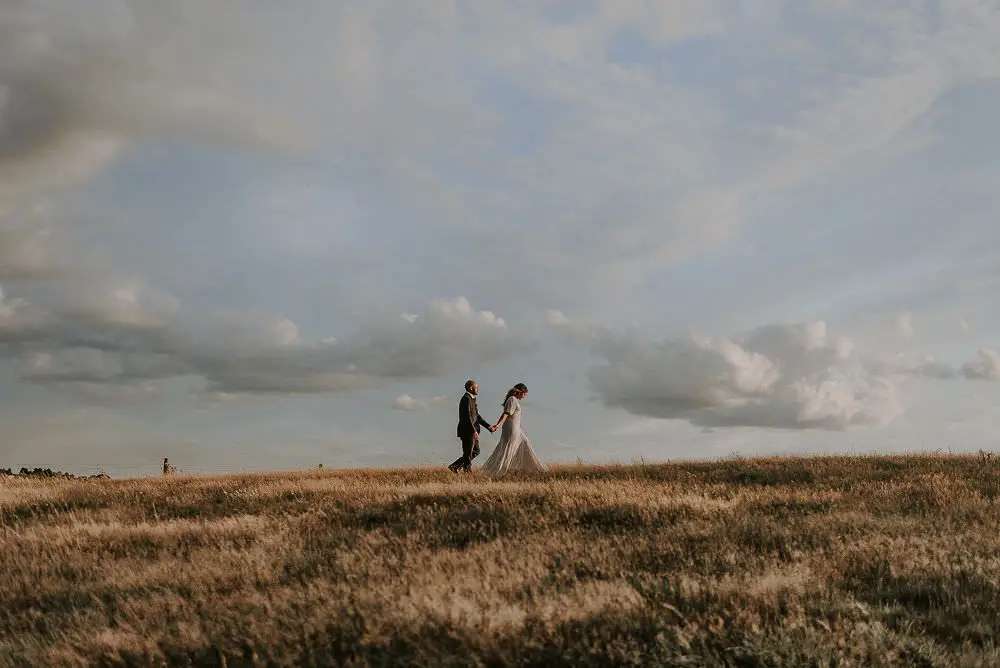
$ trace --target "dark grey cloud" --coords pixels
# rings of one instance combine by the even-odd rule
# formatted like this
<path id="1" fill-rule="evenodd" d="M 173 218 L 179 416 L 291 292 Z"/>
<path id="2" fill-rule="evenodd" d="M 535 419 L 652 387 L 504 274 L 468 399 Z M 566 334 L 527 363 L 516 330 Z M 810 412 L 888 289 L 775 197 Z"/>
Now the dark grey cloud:
<path id="1" fill-rule="evenodd" d="M 258 313 L 218 315 L 196 331 L 185 328 L 183 317 L 163 308 L 172 302 L 164 295 L 128 288 L 111 292 L 104 301 L 92 300 L 67 310 L 42 312 L 23 300 L 5 301 L 0 311 L 0 334 L 6 342 L 5 353 L 24 362 L 23 380 L 54 389 L 80 390 L 94 396 L 117 396 L 111 387 L 145 387 L 163 379 L 187 377 L 201 382 L 206 395 L 274 394 L 279 395 L 349 392 L 400 380 L 441 376 L 469 365 L 499 360 L 533 346 L 531 340 L 513 334 L 503 319 L 488 311 L 475 310 L 465 298 L 432 301 L 420 314 L 402 314 L 373 321 L 352 335 L 313 344 L 300 341 L 298 329 L 290 320 Z"/>
<path id="2" fill-rule="evenodd" d="M 210 385 L 234 391 L 325 391 L 341 385 L 322 375 L 341 363 L 298 346 L 293 354 L 246 338 L 261 322 L 243 323 L 238 336 L 221 326 L 222 341 L 206 343 L 176 298 L 138 281 L 121 279 L 110 264 L 89 268 L 85 275 L 70 275 L 83 264 L 82 249 L 72 245 L 73 228 L 81 225 L 78 212 L 50 206 L 55 198 L 94 177 L 133 143 L 146 138 L 177 137 L 198 142 L 274 150 L 303 148 L 313 139 L 302 114 L 288 114 L 294 105 L 283 104 L 279 114 L 263 84 L 273 79 L 278 42 L 261 12 L 247 12 L 242 2 L 163 2 L 98 0 L 83 6 L 14 0 L 0 7 L 0 356 L 23 361 L 25 381 L 101 400 L 150 396 L 161 379 L 187 375 L 206 377 Z M 44 292 L 22 289 L 22 282 L 66 278 L 48 282 Z"/>
<path id="3" fill-rule="evenodd" d="M 953 366 L 931 356 L 927 356 L 914 358 L 902 355 L 888 358 L 884 357 L 867 357 L 864 362 L 873 373 L 880 376 L 892 376 L 905 375 L 937 379 L 949 379 L 954 378 L 959 374 Z"/>
<path id="4" fill-rule="evenodd" d="M 339 392 L 365 388 L 387 381 L 441 376 L 475 363 L 486 363 L 502 359 L 531 346 L 531 342 L 516 336 L 502 319 L 490 312 L 474 310 L 465 298 L 433 301 L 421 314 L 401 314 L 371 322 L 358 333 L 331 344 L 288 343 L 258 347 L 238 355 L 229 353 L 217 343 L 196 347 L 186 356 L 198 373 L 207 379 L 211 391 L 227 393 L 298 393 Z"/>
<path id="5" fill-rule="evenodd" d="M 208 144 L 277 150 L 307 147 L 313 138 L 302 115 L 288 114 L 295 105 L 284 105 L 281 114 L 262 89 L 276 42 L 257 13 L 251 20 L 242 3 L 224 2 L 163 4 L 146 0 L 95 0 L 83 5 L 15 0 L 0 7 L 0 280 L 5 284 L 27 280 L 57 278 L 80 267 L 82 249 L 74 247 L 72 231 L 83 224 L 81 212 L 50 207 L 54 200 L 95 177 L 134 142 L 149 138 L 175 137 Z"/>
<path id="6" fill-rule="evenodd" d="M 19 222 L 15 213 L 7 220 L 7 224 L 0 226 L 0 282 L 19 281 L 51 277 L 61 273 L 60 254 L 61 250 L 52 230 L 42 225 L 36 225 L 33 220 L 26 222 Z M 4 214 L 0 212 L 0 220 L 4 219 Z"/>
<path id="7" fill-rule="evenodd" d="M 300 121 L 269 112 L 273 108 L 249 83 L 250 76 L 264 73 L 274 42 L 259 19 L 255 24 L 237 2 L 172 3 L 170 7 L 143 0 L 125 2 L 94 0 L 83 15 L 61 4 L 10 2 L 0 16 L 0 168 L 20 173 L 32 166 L 50 166 L 98 140 L 122 140 L 164 134 L 268 148 L 296 145 L 304 129 Z M 97 154 L 77 157 L 93 165 Z"/>
<path id="8" fill-rule="evenodd" d="M 987 348 L 981 348 L 978 352 L 977 358 L 966 363 L 962 366 L 961 373 L 967 378 L 973 380 L 987 380 L 996 381 L 1000 380 L 1000 354 L 995 350 Z"/>

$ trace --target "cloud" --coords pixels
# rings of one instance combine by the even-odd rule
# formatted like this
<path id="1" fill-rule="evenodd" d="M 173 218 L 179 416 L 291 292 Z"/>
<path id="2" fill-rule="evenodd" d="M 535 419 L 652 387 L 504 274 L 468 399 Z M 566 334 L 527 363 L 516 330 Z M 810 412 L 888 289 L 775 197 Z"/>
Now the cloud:
<path id="1" fill-rule="evenodd" d="M 6 211 L 0 205 L 0 281 L 11 282 L 50 277 L 59 274 L 65 252 L 53 229 L 45 223 L 37 213 L 18 210 Z"/>
<path id="2" fill-rule="evenodd" d="M 967 378 L 972 380 L 979 379 L 994 381 L 1000 380 L 1000 354 L 995 350 L 987 348 L 979 348 L 977 359 L 968 362 L 964 364 L 961 370 L 962 374 Z"/>
<path id="3" fill-rule="evenodd" d="M 55 389 L 92 388 L 98 384 L 125 386 L 176 377 L 199 378 L 205 396 L 227 397 L 244 394 L 275 395 L 350 392 L 404 379 L 438 377 L 473 364 L 495 361 L 531 347 L 532 342 L 513 335 L 501 317 L 488 310 L 475 310 L 466 298 L 433 300 L 414 320 L 388 317 L 374 321 L 334 343 L 304 344 L 296 324 L 287 318 L 259 312 L 219 313 L 195 330 L 187 327 L 178 302 L 170 296 L 127 284 L 92 301 L 42 314 L 23 300 L 0 300 L 0 334 L 19 345 L 6 353 L 25 361 L 21 379 Z"/>
<path id="4" fill-rule="evenodd" d="M 345 392 L 447 374 L 531 349 L 520 323 L 555 303 L 545 322 L 558 338 L 595 349 L 607 365 L 592 381 L 602 399 L 633 412 L 709 424 L 774 424 L 790 428 L 833 428 L 884 421 L 894 412 L 895 385 L 913 378 L 969 376 L 930 356 L 864 355 L 811 332 L 783 332 L 654 343 L 637 336 L 617 336 L 595 323 L 748 323 L 835 314 L 831 301 L 861 314 L 858 296 L 911 280 L 902 258 L 939 215 L 886 211 L 858 194 L 858 183 L 876 183 L 879 202 L 940 189 L 935 171 L 900 155 L 950 136 L 940 124 L 942 94 L 996 73 L 996 12 L 967 3 L 887 7 L 845 2 L 783 14 L 775 3 L 734 8 L 721 2 L 451 3 L 296 2 L 294 11 L 235 0 L 94 0 L 85 4 L 18 1 L 0 7 L 0 283 L 0 356 L 19 363 L 22 380 L 101 403 L 146 397 L 187 380 L 206 402 L 258 396 Z M 101 246 L 108 259 L 86 277 L 67 273 L 81 265 L 81 240 Z M 246 156 L 242 149 L 282 149 L 320 147 L 307 161 Z M 988 234 L 974 230 L 964 210 L 944 212 L 976 246 L 990 247 Z M 924 344 L 934 325 L 913 299 L 890 304 L 882 312 L 916 311 Z M 964 124 L 984 152 L 989 106 L 965 103 L 987 115 Z M 933 167 L 966 182 L 966 151 Z M 914 334 L 912 318 L 892 331 L 893 344 Z M 923 243 L 952 263 L 953 246 Z M 101 211 L 100 229 L 83 218 L 89 206 Z M 466 294 L 467 298 L 419 305 L 440 294 Z M 814 184 L 829 201 L 808 200 Z M 940 202 L 966 201 L 952 190 Z"/>
<path id="5" fill-rule="evenodd" d="M 339 392 L 367 388 L 383 382 L 413 378 L 438 377 L 472 364 L 494 361 L 526 349 L 532 342 L 519 340 L 508 328 L 504 320 L 488 310 L 475 310 L 465 297 L 432 301 L 416 319 L 386 318 L 371 322 L 355 335 L 343 338 L 334 346 L 315 346 L 298 344 L 260 345 L 235 356 L 220 345 L 206 345 L 194 351 L 180 353 L 197 373 L 208 379 L 211 390 L 232 393 L 298 393 Z M 256 329 L 271 330 L 274 326 L 263 326 Z"/>
<path id="6" fill-rule="evenodd" d="M 777 11 L 705 7 L 706 20 L 678 21 L 678 42 L 699 35 L 706 70 L 719 78 L 686 87 L 690 72 L 681 56 L 671 68 L 668 58 L 683 49 L 650 33 L 650 26 L 662 25 L 658 11 L 645 2 L 617 12 L 575 17 L 574 22 L 535 28 L 542 34 L 574 44 L 573 56 L 552 63 L 527 40 L 515 71 L 534 110 L 563 112 L 517 167 L 524 195 L 505 200 L 506 219 L 536 220 L 538 209 L 546 211 L 546 225 L 523 228 L 518 254 L 531 262 L 523 291 L 540 284 L 543 298 L 576 309 L 625 318 L 644 307 L 635 295 L 650 296 L 642 287 L 675 266 L 732 240 L 741 226 L 774 218 L 816 184 L 843 184 L 852 169 L 887 164 L 938 137 L 926 124 L 936 102 L 949 91 L 996 68 L 979 55 L 995 51 L 996 12 L 971 12 L 954 3 L 940 16 L 921 7 L 877 8 L 856 6 L 851 12 L 805 9 L 794 22 L 785 21 Z M 815 41 L 815 29 L 839 38 Z M 781 83 L 760 73 L 781 70 Z"/>
<path id="7" fill-rule="evenodd" d="M 0 280 L 6 286 L 56 278 L 33 292 L 38 299 L 0 294 L 0 355 L 23 362 L 22 380 L 93 402 L 122 403 L 158 396 L 161 378 L 198 373 L 197 323 L 183 322 L 179 299 L 141 279 L 122 280 L 111 262 L 89 263 L 82 247 L 71 242 L 94 231 L 91 219 L 60 200 L 101 173 L 134 144 L 146 139 L 177 138 L 203 144 L 278 151 L 302 149 L 314 138 L 299 106 L 286 104 L 280 113 L 265 88 L 285 76 L 268 66 L 281 41 L 259 13 L 247 13 L 241 3 L 225 0 L 208 4 L 183 0 L 168 8 L 147 0 L 94 0 L 85 10 L 48 3 L 14 2 L 0 7 Z M 293 322 L 270 322 L 272 329 L 256 335 L 276 345 L 299 343 Z M 213 320 L 218 335 L 247 347 L 244 330 L 220 317 Z"/>
<path id="8" fill-rule="evenodd" d="M 589 370 L 591 385 L 606 406 L 622 408 L 634 415 L 685 420 L 700 426 L 751 426 L 787 429 L 845 429 L 853 426 L 879 424 L 891 421 L 902 411 L 891 376 L 877 373 L 866 366 L 847 340 L 830 338 L 822 321 L 791 325 L 772 325 L 758 328 L 742 336 L 717 339 L 695 336 L 657 343 L 635 337 L 605 337 L 595 345 L 594 355 L 606 362 Z"/>
<path id="9" fill-rule="evenodd" d="M 266 51 L 273 41 L 235 2 L 175 3 L 169 10 L 144 0 L 121 2 L 98 0 L 89 4 L 86 19 L 64 8 L 42 3 L 15 3 L 0 12 L 0 171 L 0 200 L 21 188 L 34 192 L 67 184 L 100 168 L 132 139 L 160 135 L 173 135 L 253 146 L 282 147 L 294 145 L 300 130 L 295 121 L 275 115 L 262 97 L 242 81 L 241 73 L 265 73 Z M 227 47 L 237 59 L 230 61 L 217 56 Z M 232 70 L 243 57 L 242 71 Z"/>
<path id="10" fill-rule="evenodd" d="M 0 288 L 0 343 L 17 343 L 40 335 L 43 329 L 46 317 L 45 313 L 22 298 L 11 298 L 6 296 L 1 285 Z"/>
<path id="11" fill-rule="evenodd" d="M 438 396 L 422 399 L 416 399 L 407 394 L 402 394 L 393 401 L 392 408 L 397 410 L 408 411 L 424 411 L 444 405 L 448 402 L 448 397 L 444 396 Z"/>
<path id="12" fill-rule="evenodd" d="M 302 114 L 275 111 L 265 84 L 276 82 L 270 50 L 280 45 L 260 13 L 246 13 L 241 4 L 226 0 L 210 4 L 181 1 L 166 9 L 156 2 L 97 0 L 85 12 L 43 3 L 15 3 L 0 9 L 0 278 L 5 284 L 58 277 L 80 262 L 80 250 L 68 246 L 73 224 L 81 218 L 68 207 L 51 206 L 57 197 L 95 177 L 134 143 L 151 138 L 180 138 L 195 142 L 274 151 L 302 148 L 310 136 Z M 123 279 L 109 262 L 101 270 L 50 283 L 29 297 L 0 295 L 0 355 L 22 362 L 21 379 L 56 391 L 72 393 L 89 401 L 117 402 L 155 396 L 163 379 L 184 376 L 200 377 L 219 397 L 242 382 L 248 391 L 316 391 L 357 385 L 355 373 L 307 369 L 311 356 L 302 352 L 297 325 L 288 319 L 222 312 L 199 320 L 198 313 L 184 310 L 178 298 L 140 278 Z"/>
<path id="13" fill-rule="evenodd" d="M 207 348 L 214 346 L 225 347 L 237 355 L 251 355 L 260 350 L 273 349 L 285 349 L 301 344 L 299 329 L 296 323 L 285 317 L 255 309 L 243 311 L 225 310 L 204 318 L 192 335 L 192 347 Z M 336 339 L 328 337 L 319 343 L 324 346 L 336 346 Z"/>
<path id="14" fill-rule="evenodd" d="M 85 383 L 90 385 L 119 383 L 129 385 L 142 381 L 160 379 L 183 373 L 186 367 L 170 355 L 147 352 L 140 353 L 103 350 L 85 347 L 73 347 L 50 352 L 35 353 L 28 357 L 22 377 L 26 380 L 41 384 Z"/>
<path id="15" fill-rule="evenodd" d="M 117 385 L 99 382 L 77 381 L 68 382 L 60 381 L 46 383 L 45 388 L 72 396 L 84 403 L 98 405 L 134 405 L 162 397 L 163 393 L 162 384 L 156 381 L 139 382 Z"/>
<path id="16" fill-rule="evenodd" d="M 823 320 L 787 325 L 769 325 L 727 338 L 691 336 L 657 342 L 636 335 L 624 336 L 602 332 L 593 346 L 593 355 L 604 363 L 590 368 L 590 383 L 605 406 L 623 409 L 639 417 L 684 420 L 701 427 L 750 426 L 786 429 L 844 429 L 888 423 L 904 412 L 898 388 L 910 378 L 945 380 L 961 375 L 968 379 L 1000 380 L 1000 352 L 982 347 L 977 358 L 957 369 L 931 355 L 858 353 L 848 339 L 831 337 Z"/>
<path id="17" fill-rule="evenodd" d="M 168 292 L 146 285 L 144 281 L 135 279 L 127 280 L 102 279 L 98 281 L 86 281 L 75 287 L 67 287 L 55 301 L 55 307 L 65 322 L 71 322 L 80 327 L 118 327 L 124 330 L 154 330 L 161 329 L 176 319 L 180 310 L 180 300 Z"/>
<path id="18" fill-rule="evenodd" d="M 569 326 L 571 323 L 570 319 L 561 312 L 556 310 L 548 310 L 546 313 L 546 321 L 548 325 L 554 329 L 557 329 L 561 327 Z"/>
<path id="19" fill-rule="evenodd" d="M 956 370 L 950 365 L 937 359 L 933 355 L 917 356 L 900 354 L 890 357 L 869 355 L 865 357 L 865 363 L 872 372 L 882 377 L 905 376 L 913 376 L 943 379 L 954 378 L 957 374 Z"/>
<path id="20" fill-rule="evenodd" d="M 308 146 L 312 136 L 302 113 L 288 113 L 306 106 L 286 105 L 279 114 L 263 85 L 274 78 L 268 64 L 279 41 L 258 14 L 248 13 L 241 4 L 226 0 L 207 4 L 182 0 L 168 8 L 148 0 L 93 0 L 84 10 L 53 3 L 12 2 L 0 7 L 0 281 L 7 283 L 53 277 L 79 269 L 81 250 L 70 243 L 84 216 L 74 208 L 51 205 L 98 175 L 136 143 L 146 139 L 179 138 L 200 143 L 269 150 L 294 150 Z M 69 288 L 79 288 L 79 277 L 75 277 Z"/>
<path id="21" fill-rule="evenodd" d="M 633 27 L 641 31 L 643 35 L 653 43 L 660 44 L 724 33 L 727 16 L 733 15 L 720 3 L 712 1 L 684 0 L 664 4 L 643 2 L 642 0 L 602 0 L 598 3 L 597 10 L 601 20 L 608 28 L 619 27 Z"/>
<path id="22" fill-rule="evenodd" d="M 907 340 L 914 338 L 915 334 L 913 314 L 908 312 L 900 314 L 897 318 L 897 326 L 900 336 Z"/>
<path id="23" fill-rule="evenodd" d="M 265 11 L 236 2 L 178 2 L 166 10 L 147 0 L 95 0 L 86 20 L 69 11 L 18 5 L 0 18 L 6 29 L 0 48 L 9 132 L 10 166 L 33 176 L 0 181 L 47 193 L 87 180 L 139 139 L 167 136 L 276 147 L 291 145 L 305 109 L 314 109 L 347 161 L 378 183 L 379 198 L 413 211 L 433 239 L 445 237 L 437 227 L 462 226 L 471 246 L 503 233 L 511 261 L 484 268 L 472 296 L 489 299 L 496 285 L 568 308 L 623 308 L 633 302 L 632 290 L 665 266 L 724 242 L 767 201 L 883 144 L 913 120 L 949 79 L 938 67 L 923 67 L 925 60 L 943 60 L 958 33 L 983 21 L 952 11 L 940 25 L 917 10 L 886 20 L 882 11 L 857 7 L 854 15 L 836 17 L 835 28 L 850 36 L 863 25 L 885 37 L 877 50 L 857 50 L 849 38 L 825 45 L 840 71 L 818 66 L 825 54 L 800 42 L 832 15 L 806 10 L 801 24 L 779 24 L 770 11 L 734 11 L 720 3 L 597 3 L 556 21 L 541 7 L 496 2 L 473 6 L 445 5 L 406 10 L 370 3 L 303 3 L 302 12 Z M 697 37 L 708 52 L 737 48 L 739 66 L 707 86 L 670 67 L 673 50 Z M 762 100 L 736 95 L 744 77 L 756 77 L 778 58 L 795 74 L 809 73 L 809 86 L 790 80 L 797 93 Z M 473 274 L 478 262 L 455 252 L 458 272 Z M 418 247 L 401 266 L 427 268 Z M 992 34 L 985 28 L 972 31 L 967 41 L 978 45 Z M 926 35 L 932 49 L 922 57 L 914 37 Z M 295 235 L 297 247 L 310 248 L 309 230 Z M 299 35 L 295 49 L 284 48 L 289 34 Z M 856 109 L 884 109 L 880 114 L 857 114 Z"/>
<path id="24" fill-rule="evenodd" d="M 572 320 L 560 311 L 556 310 L 547 310 L 545 317 L 546 326 L 565 344 L 582 344 L 594 341 L 601 331 L 598 327 L 585 323 Z"/>

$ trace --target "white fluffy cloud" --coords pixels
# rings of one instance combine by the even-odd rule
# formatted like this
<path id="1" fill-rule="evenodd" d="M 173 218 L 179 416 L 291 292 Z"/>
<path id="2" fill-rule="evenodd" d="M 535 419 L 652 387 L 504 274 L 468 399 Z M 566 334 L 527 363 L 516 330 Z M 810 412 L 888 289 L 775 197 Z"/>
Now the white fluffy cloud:
<path id="1" fill-rule="evenodd" d="M 894 381 L 901 369 L 874 369 L 855 352 L 848 341 L 831 337 L 822 321 L 791 325 L 774 325 L 758 328 L 744 335 L 717 339 L 696 336 L 657 343 L 637 337 L 604 336 L 594 347 L 594 356 L 605 362 L 590 369 L 591 385 L 606 406 L 621 408 L 636 415 L 672 419 L 684 419 L 701 426 L 752 426 L 788 429 L 838 429 L 889 422 L 902 412 Z"/>
<path id="2" fill-rule="evenodd" d="M 895 419 L 903 411 L 898 387 L 912 378 L 946 380 L 961 374 L 968 378 L 1000 379 L 1000 355 L 991 349 L 980 350 L 979 357 L 959 370 L 930 354 L 859 352 L 846 337 L 831 337 L 823 321 L 764 326 L 732 337 L 715 338 L 693 335 L 656 342 L 636 333 L 625 335 L 573 321 L 557 310 L 546 313 L 545 323 L 562 342 L 571 344 L 592 343 L 592 356 L 603 363 L 590 368 L 590 384 L 605 405 L 645 417 L 686 420 L 700 426 L 754 426 L 793 429 L 844 429 L 852 426 L 881 424 Z M 911 317 L 896 321 L 902 324 L 912 327 Z"/>

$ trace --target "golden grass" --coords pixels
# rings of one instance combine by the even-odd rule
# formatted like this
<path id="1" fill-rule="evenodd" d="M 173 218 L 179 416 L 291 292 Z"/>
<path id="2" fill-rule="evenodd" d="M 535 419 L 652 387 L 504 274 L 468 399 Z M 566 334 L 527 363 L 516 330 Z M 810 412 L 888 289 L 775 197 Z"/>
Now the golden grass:
<path id="1" fill-rule="evenodd" d="M 488 665 L 777 665 L 1000 665 L 1000 510 L 1000 472 L 987 457 L 915 456 L 764 459 L 614 467 L 557 467 L 548 473 L 494 481 L 478 474 L 458 477 L 443 469 L 333 471 L 215 477 L 178 477 L 119 481 L 0 478 L 0 665 Z"/>

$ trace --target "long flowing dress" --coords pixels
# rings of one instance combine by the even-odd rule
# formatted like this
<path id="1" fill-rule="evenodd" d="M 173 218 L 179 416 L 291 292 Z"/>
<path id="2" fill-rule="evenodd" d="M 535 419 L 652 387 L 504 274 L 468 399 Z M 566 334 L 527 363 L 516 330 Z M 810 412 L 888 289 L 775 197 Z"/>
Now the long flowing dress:
<path id="1" fill-rule="evenodd" d="M 509 472 L 539 472 L 546 471 L 547 467 L 535 454 L 529 440 L 521 427 L 521 408 L 519 400 L 512 395 L 505 401 L 504 410 L 509 416 L 502 425 L 500 441 L 488 459 L 483 465 L 481 470 L 487 474 L 498 475 Z"/>

